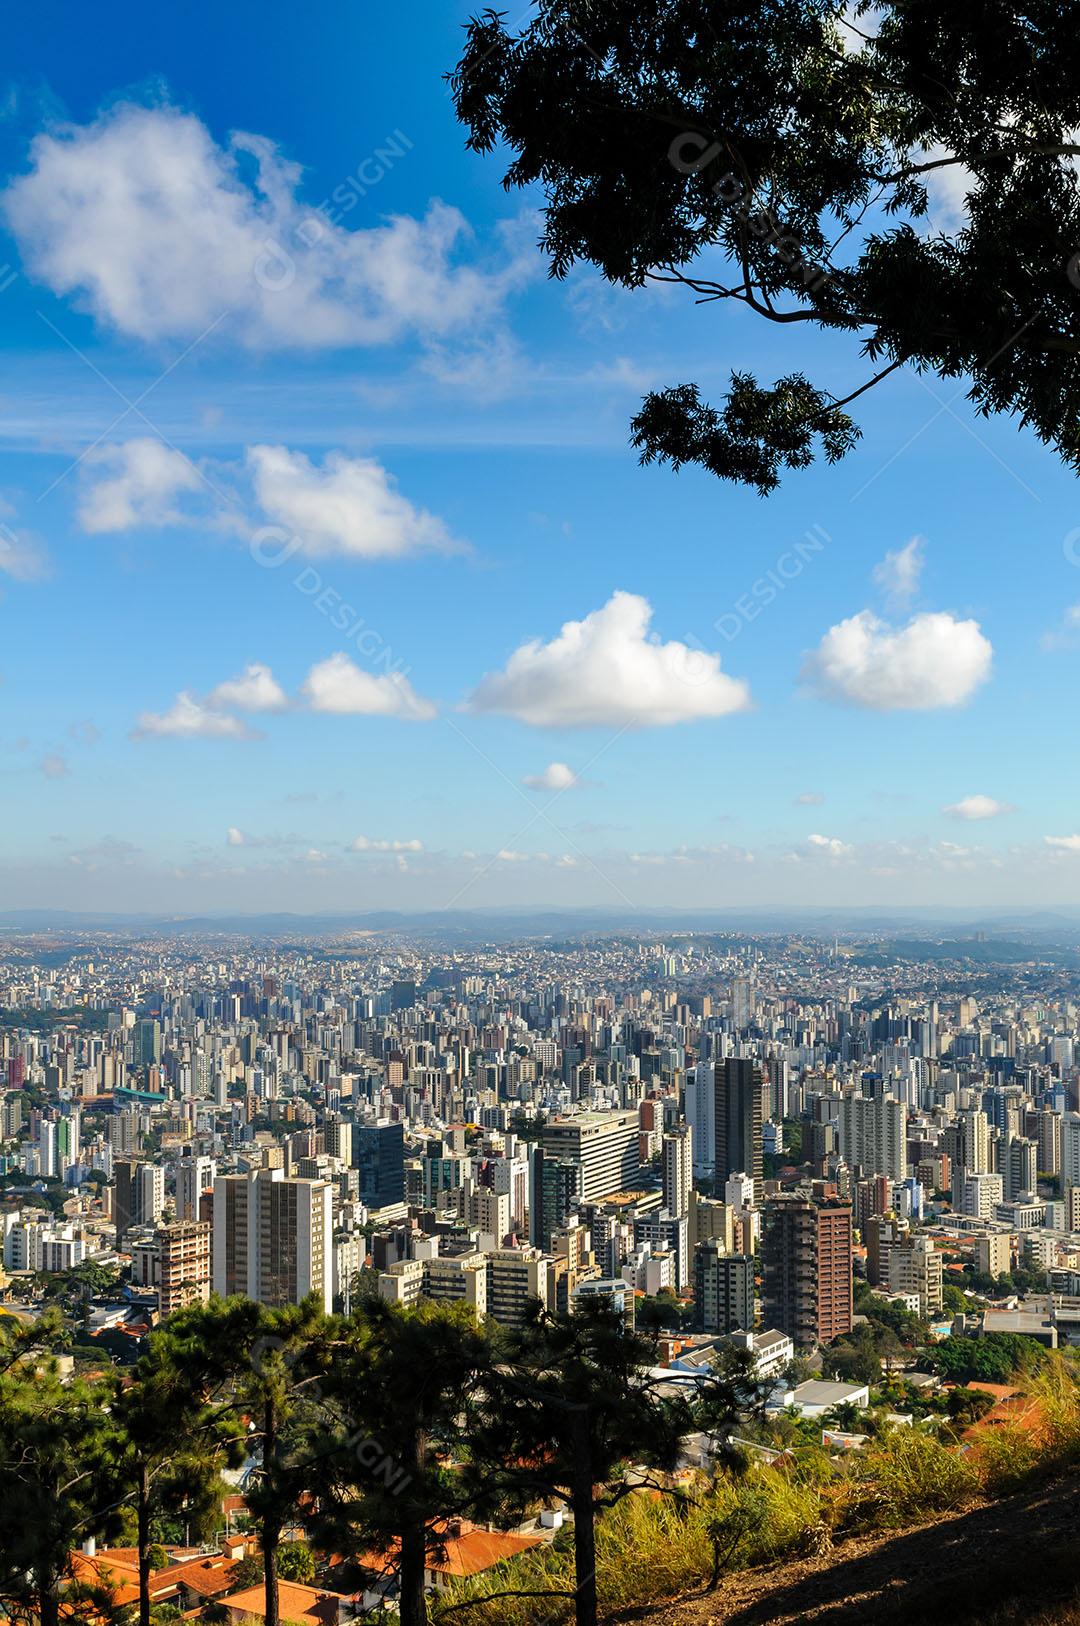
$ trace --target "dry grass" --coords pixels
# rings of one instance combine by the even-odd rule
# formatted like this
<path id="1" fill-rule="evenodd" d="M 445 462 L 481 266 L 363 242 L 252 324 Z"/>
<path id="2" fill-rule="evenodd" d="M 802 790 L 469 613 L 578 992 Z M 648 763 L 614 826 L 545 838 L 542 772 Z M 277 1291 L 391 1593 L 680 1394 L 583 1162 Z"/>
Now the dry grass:
<path id="1" fill-rule="evenodd" d="M 722 1475 L 687 1498 L 635 1491 L 598 1522 L 597 1577 L 602 1616 L 618 1617 L 680 1594 L 701 1592 L 713 1572 L 714 1542 L 726 1574 L 820 1551 L 830 1540 L 904 1529 L 1038 1485 L 1080 1463 L 1080 1369 L 1059 1357 L 1025 1383 L 1026 1399 L 1012 1412 L 1015 1421 L 977 1426 L 958 1445 L 922 1428 L 896 1428 L 851 1457 L 824 1466 L 820 1451 L 773 1466 L 754 1464 L 741 1476 Z M 567 1536 L 508 1565 L 497 1580 L 490 1575 L 455 1587 L 443 1602 L 463 1602 L 509 1586 L 527 1591 L 568 1589 L 573 1587 L 572 1539 Z M 453 1617 L 486 1626 L 552 1626 L 571 1617 L 568 1600 L 503 1599 Z M 1080 1626 L 1080 1596 L 1037 1616 L 1001 1601 L 1001 1586 L 984 1600 L 978 1619 L 985 1626 Z M 950 1626 L 959 1620 L 954 1602 L 941 1617 Z"/>

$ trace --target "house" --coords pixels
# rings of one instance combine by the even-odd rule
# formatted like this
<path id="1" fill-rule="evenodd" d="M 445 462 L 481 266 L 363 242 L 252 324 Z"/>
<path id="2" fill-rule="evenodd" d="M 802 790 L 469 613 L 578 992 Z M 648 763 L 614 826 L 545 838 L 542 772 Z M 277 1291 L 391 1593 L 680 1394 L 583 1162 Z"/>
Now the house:
<path id="1" fill-rule="evenodd" d="M 464 1519 L 454 1519 L 436 1528 L 440 1546 L 429 1549 L 424 1582 L 429 1590 L 439 1591 L 455 1581 L 482 1573 L 515 1558 L 550 1539 L 549 1534 L 498 1531 L 475 1525 Z M 363 1610 L 378 1610 L 396 1595 L 396 1547 L 383 1554 L 367 1553 L 357 1561 L 367 1576 L 362 1599 Z"/>
<path id="2" fill-rule="evenodd" d="M 151 1605 L 173 1604 L 186 1612 L 222 1597 L 230 1591 L 238 1565 L 237 1558 L 224 1552 L 210 1555 L 183 1556 L 161 1569 L 153 1571 L 150 1580 Z M 109 1589 L 115 1608 L 138 1604 L 138 1553 L 133 1547 L 73 1554 L 72 1572 L 76 1579 Z"/>
<path id="3" fill-rule="evenodd" d="M 728 1342 L 736 1347 L 749 1351 L 753 1357 L 753 1371 L 756 1378 L 765 1379 L 777 1377 L 794 1361 L 795 1351 L 792 1338 L 777 1330 L 766 1330 L 761 1332 L 736 1332 L 730 1335 Z"/>
<path id="4" fill-rule="evenodd" d="M 980 1330 L 982 1335 L 1006 1333 L 1029 1337 L 1050 1349 L 1056 1349 L 1058 1345 L 1058 1335 L 1049 1304 L 1045 1301 L 1037 1301 L 1028 1305 L 1008 1308 L 987 1307 L 982 1316 Z"/>
<path id="5" fill-rule="evenodd" d="M 327 1592 L 293 1582 L 279 1581 L 279 1619 L 301 1626 L 335 1626 L 355 1618 L 353 1599 L 340 1594 Z M 227 1612 L 230 1626 L 243 1626 L 247 1621 L 265 1619 L 265 1591 L 260 1584 L 218 1600 Z"/>
<path id="6" fill-rule="evenodd" d="M 833 1381 L 809 1380 L 790 1390 L 781 1385 L 766 1402 L 766 1412 L 774 1415 L 785 1410 L 794 1409 L 806 1418 L 817 1418 L 842 1405 L 851 1405 L 861 1409 L 869 1406 L 869 1386 Z"/>

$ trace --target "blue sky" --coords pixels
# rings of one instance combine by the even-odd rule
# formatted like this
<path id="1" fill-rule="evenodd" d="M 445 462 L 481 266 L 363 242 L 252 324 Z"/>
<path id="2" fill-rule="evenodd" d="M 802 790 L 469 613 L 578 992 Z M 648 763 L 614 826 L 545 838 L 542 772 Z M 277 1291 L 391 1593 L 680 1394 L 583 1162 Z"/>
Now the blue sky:
<path id="1" fill-rule="evenodd" d="M 584 270 L 552 284 L 535 249 L 537 199 L 502 192 L 500 163 L 467 155 L 440 75 L 454 62 L 466 9 L 431 0 L 421 30 L 407 14 L 326 3 L 313 18 L 281 5 L 112 7 L 109 28 L 77 4 L 46 4 L 10 29 L 0 104 L 0 318 L 8 363 L 0 400 L 0 674 L 2 905 L 164 910 L 466 907 L 510 903 L 713 906 L 812 902 L 1026 904 L 1080 903 L 1080 817 L 1066 703 L 1080 659 L 1080 512 L 1074 479 L 1027 431 L 972 418 L 958 386 L 902 373 L 858 404 L 864 440 L 840 466 L 791 475 L 769 501 L 694 472 L 638 468 L 626 426 L 645 388 L 692 380 L 718 396 L 733 366 L 769 380 L 799 366 L 840 395 L 865 376 L 854 347 L 762 327 L 743 313 L 693 308 L 673 290 L 618 293 Z"/>

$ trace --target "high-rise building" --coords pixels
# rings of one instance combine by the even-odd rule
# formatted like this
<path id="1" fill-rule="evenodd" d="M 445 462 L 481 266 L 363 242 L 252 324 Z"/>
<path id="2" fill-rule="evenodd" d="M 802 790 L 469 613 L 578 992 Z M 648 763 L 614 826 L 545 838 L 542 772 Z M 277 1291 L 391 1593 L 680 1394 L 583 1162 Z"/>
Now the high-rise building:
<path id="1" fill-rule="evenodd" d="M 662 1137 L 663 1207 L 674 1218 L 688 1215 L 693 1173 L 692 1158 L 692 1130 L 688 1124 L 680 1124 Z"/>
<path id="2" fill-rule="evenodd" d="M 361 1201 L 369 1208 L 376 1210 L 405 1202 L 404 1131 L 402 1123 L 387 1120 L 373 1123 L 354 1123 L 352 1134 L 353 1163 L 359 1172 L 359 1192 Z"/>
<path id="3" fill-rule="evenodd" d="M 544 1127 L 540 1143 L 546 1155 L 579 1163 L 581 1167 L 580 1200 L 588 1202 L 634 1188 L 640 1176 L 639 1125 L 637 1112 L 584 1113 L 576 1117 L 550 1120 Z"/>
<path id="4" fill-rule="evenodd" d="M 737 976 L 732 979 L 731 1004 L 732 1027 L 738 1033 L 743 1031 L 751 1025 L 754 1017 L 756 1005 L 756 985 L 753 973 L 749 975 Z"/>
<path id="5" fill-rule="evenodd" d="M 127 1233 L 133 1226 L 157 1224 L 164 1210 L 164 1168 L 146 1161 L 134 1159 L 117 1159 L 114 1163 L 115 1183 L 113 1213 L 118 1247 L 122 1247 Z"/>
<path id="6" fill-rule="evenodd" d="M 1038 1146 L 1036 1141 L 1015 1135 L 1009 1140 L 1005 1149 L 1002 1165 L 1004 1192 L 1005 1200 L 1014 1201 L 1023 1196 L 1034 1196 L 1037 1190 Z"/>
<path id="7" fill-rule="evenodd" d="M 135 1222 L 135 1207 L 136 1199 L 134 1185 L 135 1172 L 138 1166 L 133 1159 L 115 1159 L 113 1166 L 114 1185 L 113 1192 L 113 1218 L 115 1226 L 117 1247 L 121 1249 L 127 1232 Z"/>
<path id="8" fill-rule="evenodd" d="M 535 1299 L 547 1306 L 550 1262 L 536 1249 L 531 1247 L 519 1249 L 498 1249 L 487 1256 L 487 1313 L 501 1325 L 513 1328 L 523 1325 L 527 1301 Z"/>
<path id="9" fill-rule="evenodd" d="M 919 1313 L 923 1320 L 941 1313 L 943 1306 L 943 1261 L 941 1253 L 934 1248 L 933 1239 L 924 1235 L 906 1236 L 890 1250 L 888 1264 L 888 1285 L 891 1292 L 910 1294 L 917 1293 L 919 1298 Z"/>
<path id="10" fill-rule="evenodd" d="M 160 1283 L 159 1288 L 159 1307 L 162 1318 L 191 1303 L 207 1303 L 210 1295 L 211 1277 L 211 1223 L 194 1220 L 181 1220 L 158 1229 Z"/>
<path id="11" fill-rule="evenodd" d="M 752 1331 L 754 1324 L 754 1287 L 753 1258 L 747 1255 L 726 1253 L 718 1240 L 701 1242 L 693 1252 L 693 1279 L 695 1327 L 699 1332 L 725 1334 L 737 1331 Z"/>
<path id="12" fill-rule="evenodd" d="M 689 1073 L 684 1087 L 683 1108 L 686 1121 L 690 1125 L 692 1134 L 694 1173 L 704 1176 L 712 1176 L 715 1152 L 715 1097 L 714 1064 L 702 1058 Z"/>
<path id="13" fill-rule="evenodd" d="M 906 1128 L 906 1109 L 901 1101 L 882 1096 L 846 1095 L 841 1099 L 839 1107 L 839 1143 L 841 1156 L 850 1167 L 868 1176 L 882 1174 L 897 1182 L 907 1179 Z"/>
<path id="14" fill-rule="evenodd" d="M 161 1059 L 161 1028 L 157 1019 L 141 1019 L 135 1023 L 133 1031 L 133 1051 L 135 1066 L 149 1066 L 158 1064 Z"/>
<path id="15" fill-rule="evenodd" d="M 765 1205 L 762 1243 L 763 1319 L 766 1326 L 786 1333 L 800 1349 L 823 1344 L 851 1330 L 853 1310 L 852 1253 L 852 1212 L 850 1204 L 836 1201 L 819 1202 L 797 1194 L 786 1194 L 770 1199 Z"/>
<path id="16" fill-rule="evenodd" d="M 181 1157 L 177 1165 L 176 1182 L 176 1214 L 179 1221 L 198 1220 L 200 1199 L 204 1191 L 212 1189 L 215 1171 L 214 1159 L 198 1156 Z"/>
<path id="17" fill-rule="evenodd" d="M 1060 1172 L 1063 1187 L 1080 1186 L 1080 1114 L 1069 1112 L 1062 1115 L 1060 1127 Z"/>
<path id="18" fill-rule="evenodd" d="M 540 1144 L 531 1150 L 529 1162 L 529 1241 L 532 1246 L 549 1252 L 553 1234 L 564 1226 L 574 1204 L 581 1195 L 582 1165 L 577 1161 L 546 1152 Z"/>
<path id="19" fill-rule="evenodd" d="M 714 1071 L 715 1179 L 723 1183 L 732 1173 L 745 1172 L 753 1179 L 758 1191 L 763 1175 L 763 1102 L 765 1086 L 764 1068 L 758 1060 L 728 1058 L 716 1062 Z"/>
<path id="20" fill-rule="evenodd" d="M 271 1306 L 300 1303 L 309 1293 L 316 1293 L 328 1313 L 332 1307 L 332 1187 L 326 1181 L 285 1178 L 282 1168 L 259 1170 L 247 1175 L 217 1176 L 214 1186 L 213 1229 L 213 1289 L 220 1296 L 239 1294 Z"/>
<path id="21" fill-rule="evenodd" d="M 974 1263 L 976 1271 L 996 1278 L 1010 1273 L 1012 1268 L 1012 1235 L 1007 1232 L 992 1232 L 974 1237 Z"/>

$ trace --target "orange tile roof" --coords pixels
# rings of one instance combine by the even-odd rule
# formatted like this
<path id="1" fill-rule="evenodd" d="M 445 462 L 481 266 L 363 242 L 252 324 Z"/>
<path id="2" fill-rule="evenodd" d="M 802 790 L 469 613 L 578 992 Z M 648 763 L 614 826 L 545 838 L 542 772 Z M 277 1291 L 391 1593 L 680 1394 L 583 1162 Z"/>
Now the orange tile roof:
<path id="1" fill-rule="evenodd" d="M 217 1555 L 195 1557 L 152 1572 L 150 1582 L 150 1598 L 160 1600 L 181 1587 L 207 1598 L 213 1598 L 227 1592 L 237 1567 L 237 1561 Z M 119 1606 L 138 1602 L 138 1554 L 135 1548 L 102 1549 L 93 1558 L 78 1552 L 72 1555 L 72 1571 L 77 1579 L 107 1587 L 112 1594 L 114 1603 Z"/>
<path id="2" fill-rule="evenodd" d="M 228 1592 L 240 1562 L 220 1556 L 208 1556 L 169 1566 L 168 1570 L 156 1572 L 160 1578 L 179 1585 L 206 1598 L 214 1598 Z"/>
<path id="3" fill-rule="evenodd" d="M 429 1552 L 426 1561 L 426 1569 L 448 1577 L 461 1578 L 479 1574 L 543 1543 L 546 1538 L 540 1535 L 496 1531 L 470 1525 L 463 1520 L 460 1534 L 452 1534 L 435 1526 L 435 1532 L 443 1552 Z M 360 1555 L 357 1561 L 361 1567 L 381 1573 L 393 1566 L 398 1544 L 393 1544 L 384 1552 L 370 1552 Z"/>
<path id="4" fill-rule="evenodd" d="M 1014 1427 L 1035 1438 L 1040 1438 L 1045 1434 L 1047 1420 L 1044 1407 L 1038 1399 L 1013 1392 L 1011 1396 L 1002 1400 L 981 1418 L 964 1430 L 962 1438 L 976 1449 L 980 1441 L 993 1431 L 1005 1427 Z"/>
<path id="5" fill-rule="evenodd" d="M 279 1609 L 281 1619 L 299 1623 L 309 1623 L 313 1626 L 337 1626 L 342 1595 L 320 1591 L 297 1583 L 279 1581 Z M 246 1616 L 265 1618 L 265 1595 L 263 1586 L 259 1585 L 231 1595 L 221 1601 L 237 1620 Z"/>

